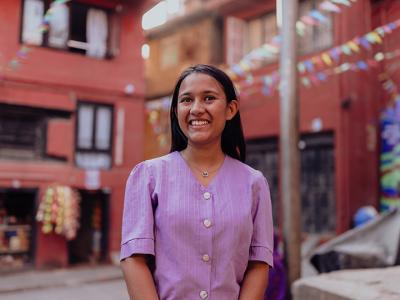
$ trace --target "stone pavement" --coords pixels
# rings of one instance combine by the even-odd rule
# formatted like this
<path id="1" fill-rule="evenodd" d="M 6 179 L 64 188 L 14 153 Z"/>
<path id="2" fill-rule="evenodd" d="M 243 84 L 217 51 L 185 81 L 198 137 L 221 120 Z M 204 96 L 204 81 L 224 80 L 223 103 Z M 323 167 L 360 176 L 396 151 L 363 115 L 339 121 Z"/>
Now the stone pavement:
<path id="1" fill-rule="evenodd" d="M 105 265 L 103 266 L 88 266 L 74 267 L 66 269 L 60 269 L 48 271 L 40 271 L 34 270 L 6 275 L 2 274 L 0 282 L 0 299 L 9 300 L 20 300 L 27 299 L 32 300 L 39 299 L 37 300 L 55 299 L 59 300 L 68 299 L 72 299 L 76 300 L 92 298 L 98 300 L 108 299 L 119 300 L 127 300 L 128 298 L 120 267 L 111 265 Z"/>
<path id="2" fill-rule="evenodd" d="M 320 275 L 300 279 L 293 284 L 292 288 L 293 296 L 293 300 L 353 300 L 400 300 L 400 266 L 377 269 L 365 269 L 337 271 Z"/>

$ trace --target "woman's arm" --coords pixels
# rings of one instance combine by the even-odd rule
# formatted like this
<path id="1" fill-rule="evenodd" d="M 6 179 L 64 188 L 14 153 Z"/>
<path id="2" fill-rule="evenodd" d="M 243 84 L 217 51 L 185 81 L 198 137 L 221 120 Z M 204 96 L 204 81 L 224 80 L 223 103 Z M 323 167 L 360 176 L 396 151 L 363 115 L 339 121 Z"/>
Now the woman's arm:
<path id="1" fill-rule="evenodd" d="M 257 261 L 249 261 L 248 265 L 243 281 L 240 292 L 239 300 L 263 300 L 266 289 L 268 284 L 268 280 L 269 266 L 265 263 Z"/>
<path id="2" fill-rule="evenodd" d="M 124 276 L 127 287 L 130 300 L 159 300 L 153 279 L 152 275 L 149 268 L 147 264 L 145 255 L 135 255 L 125 259 L 121 262 L 121 266 Z"/>

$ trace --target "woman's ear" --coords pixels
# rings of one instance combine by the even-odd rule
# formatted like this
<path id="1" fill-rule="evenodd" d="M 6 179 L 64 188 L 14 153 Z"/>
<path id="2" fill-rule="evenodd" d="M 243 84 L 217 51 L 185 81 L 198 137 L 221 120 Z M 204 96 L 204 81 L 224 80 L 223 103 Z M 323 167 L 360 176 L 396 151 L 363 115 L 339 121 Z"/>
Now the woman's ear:
<path id="1" fill-rule="evenodd" d="M 239 109 L 239 102 L 237 100 L 233 100 L 228 103 L 227 108 L 226 120 L 228 121 L 232 119 L 235 116 Z"/>

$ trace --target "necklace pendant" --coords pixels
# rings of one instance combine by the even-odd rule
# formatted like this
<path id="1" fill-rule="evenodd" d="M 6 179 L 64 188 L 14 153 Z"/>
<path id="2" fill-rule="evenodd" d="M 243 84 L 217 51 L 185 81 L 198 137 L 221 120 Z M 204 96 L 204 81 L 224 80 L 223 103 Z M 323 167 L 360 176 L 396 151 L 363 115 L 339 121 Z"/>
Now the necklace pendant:
<path id="1" fill-rule="evenodd" d="M 209 174 L 208 171 L 202 171 L 202 173 L 201 173 L 203 177 L 208 177 Z"/>

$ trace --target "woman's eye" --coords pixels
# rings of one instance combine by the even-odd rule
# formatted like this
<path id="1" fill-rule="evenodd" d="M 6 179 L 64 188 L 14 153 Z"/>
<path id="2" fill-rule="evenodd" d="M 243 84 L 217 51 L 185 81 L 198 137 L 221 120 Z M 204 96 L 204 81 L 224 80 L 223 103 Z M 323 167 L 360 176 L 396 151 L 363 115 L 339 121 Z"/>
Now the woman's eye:
<path id="1" fill-rule="evenodd" d="M 191 98 L 181 98 L 179 102 L 182 103 L 187 103 L 191 102 Z"/>
<path id="2" fill-rule="evenodd" d="M 215 100 L 215 97 L 213 96 L 206 96 L 205 99 L 205 101 L 210 101 Z"/>

